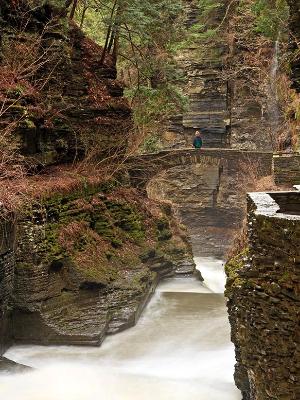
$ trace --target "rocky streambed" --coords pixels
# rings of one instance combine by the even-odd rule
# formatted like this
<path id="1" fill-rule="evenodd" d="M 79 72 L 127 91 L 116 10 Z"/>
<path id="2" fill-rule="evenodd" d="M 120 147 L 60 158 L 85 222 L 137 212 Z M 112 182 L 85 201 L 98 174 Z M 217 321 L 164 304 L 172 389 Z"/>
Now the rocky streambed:
<path id="1" fill-rule="evenodd" d="M 156 292 L 136 326 L 119 334 L 107 337 L 100 348 L 88 347 L 19 346 L 13 347 L 6 353 L 7 357 L 34 367 L 34 371 L 27 374 L 9 375 L 0 376 L 1 394 L 12 400 L 20 400 L 20 392 L 22 400 L 39 400 L 42 392 L 44 400 L 54 400 L 63 394 L 64 400 L 76 400 L 101 398 L 110 399 L 130 399 L 149 400 L 155 398 L 181 400 L 185 399 L 238 400 L 240 396 L 233 382 L 234 353 L 231 343 L 224 298 L 222 293 L 225 279 L 221 262 L 213 259 L 196 259 L 206 279 L 206 284 L 201 283 L 196 277 L 174 278 L 167 278 L 158 287 Z"/>

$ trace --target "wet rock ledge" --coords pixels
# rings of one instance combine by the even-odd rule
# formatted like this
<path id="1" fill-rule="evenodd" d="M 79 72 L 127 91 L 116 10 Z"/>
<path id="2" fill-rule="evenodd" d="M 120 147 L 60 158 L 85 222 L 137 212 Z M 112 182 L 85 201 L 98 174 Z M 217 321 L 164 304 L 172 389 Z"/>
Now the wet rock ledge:
<path id="1" fill-rule="evenodd" d="M 235 375 L 236 384 L 242 392 L 244 400 L 295 400 L 300 398 L 300 350 L 299 322 L 300 276 L 299 270 L 300 262 L 300 192 L 295 192 L 253 193 L 248 195 L 248 219 L 249 247 L 245 248 L 243 252 L 227 263 L 226 270 L 228 277 L 226 289 L 226 294 L 228 298 L 228 310 L 232 333 L 232 340 L 235 346 L 237 361 Z"/>
<path id="2" fill-rule="evenodd" d="M 99 345 L 106 335 L 118 332 L 135 324 L 160 279 L 178 274 L 193 273 L 195 268 L 190 244 L 187 240 L 185 231 L 175 218 L 169 205 L 152 201 L 133 188 L 116 186 L 112 184 L 105 187 L 84 186 L 80 189 L 63 194 L 57 193 L 38 201 L 23 211 L 15 225 L 15 240 L 11 241 L 11 249 L 6 251 L 1 258 L 1 267 L 2 279 L 0 283 L 2 316 L 1 325 L 9 342 L 51 344 Z"/>

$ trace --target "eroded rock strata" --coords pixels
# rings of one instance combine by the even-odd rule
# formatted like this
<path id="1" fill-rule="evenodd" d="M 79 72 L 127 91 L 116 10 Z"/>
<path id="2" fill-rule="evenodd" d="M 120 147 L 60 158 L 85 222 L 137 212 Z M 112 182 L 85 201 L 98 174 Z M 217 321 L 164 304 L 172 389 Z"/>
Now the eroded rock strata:
<path id="1" fill-rule="evenodd" d="M 2 220 L 0 224 L 1 245 L 0 248 L 0 354 L 1 356 L 11 343 L 12 339 L 11 334 L 11 321 L 12 311 L 11 304 L 13 291 L 14 271 L 14 225 L 12 221 L 6 220 Z"/>
<path id="2" fill-rule="evenodd" d="M 12 311 L 12 324 L 11 337 L 14 341 L 35 343 L 80 344 L 99 345 L 107 334 L 115 333 L 135 324 L 140 314 L 161 278 L 181 274 L 193 273 L 195 268 L 190 247 L 185 234 L 174 219 L 170 206 L 162 206 L 146 199 L 142 194 L 131 188 L 119 188 L 109 191 L 93 187 L 80 190 L 64 195 L 59 193 L 33 205 L 17 222 L 13 294 L 9 300 Z"/>
<path id="3" fill-rule="evenodd" d="M 186 234 L 172 213 L 170 206 L 149 201 L 145 194 L 132 188 L 126 180 L 126 167 L 118 179 L 121 184 L 101 178 L 107 171 L 98 170 L 82 176 L 64 164 L 89 154 L 89 159 L 95 155 L 100 160 L 112 153 L 123 154 L 132 124 L 131 111 L 123 95 L 123 88 L 116 79 L 115 61 L 109 56 L 101 63 L 102 49 L 66 19 L 68 1 L 2 0 L 0 13 L 1 43 L 0 69 L 7 82 L 1 86 L 0 102 L 8 107 L 1 119 L 1 129 L 12 139 L 19 138 L 17 149 L 31 172 L 42 169 L 34 190 L 21 200 L 17 215 L 10 215 L 1 212 L 0 281 L 0 355 L 12 342 L 74 344 L 100 344 L 106 335 L 117 332 L 134 324 L 161 278 L 179 274 L 193 273 L 195 267 Z M 23 62 L 15 70 L 17 53 Z M 109 177 L 113 175 L 114 166 L 107 165 Z M 48 168 L 50 164 L 60 164 L 57 170 Z M 66 171 L 70 171 L 59 175 L 58 170 Z M 49 180 L 54 183 L 49 189 Z"/>
<path id="4" fill-rule="evenodd" d="M 235 375 L 236 384 L 242 392 L 244 400 L 294 400 L 299 399 L 300 393 L 299 311 L 300 293 L 300 277 L 299 273 L 300 257 L 300 193 L 296 192 L 252 193 L 248 198 L 249 213 L 248 218 L 249 246 L 239 255 L 227 263 L 226 270 L 228 277 L 226 288 L 229 316 L 232 332 L 232 340 L 235 345 L 237 361 Z"/>
<path id="5" fill-rule="evenodd" d="M 295 0 L 287 0 L 290 7 L 290 25 L 289 23 L 290 28 L 291 36 L 290 34 L 291 51 L 293 52 L 292 63 L 291 68 L 292 66 L 292 76 L 293 86 L 300 92 L 300 64 L 299 49 L 300 27 L 300 5 L 299 1 Z"/>
<path id="6" fill-rule="evenodd" d="M 126 100 L 123 96 L 123 88 L 116 79 L 117 72 L 114 61 L 111 57 L 107 57 L 104 64 L 100 63 L 102 48 L 85 36 L 75 24 L 69 24 L 64 1 L 24 1 L 12 2 L 5 0 L 1 7 L 0 22 L 1 38 L 0 47 L 1 57 L 0 61 L 1 77 L 6 80 L 6 84 L 1 86 L 0 101 L 6 111 L 1 116 L 1 130 L 13 131 L 14 138 L 19 136 L 21 153 L 27 157 L 32 163 L 45 165 L 61 162 L 72 161 L 96 150 L 99 156 L 126 147 L 128 132 L 132 124 L 131 111 Z M 22 62 L 15 57 L 17 53 Z"/>
<path id="7" fill-rule="evenodd" d="M 182 77 L 179 83 L 183 92 L 189 100 L 189 105 L 182 115 L 178 115 L 171 118 L 169 128 L 165 135 L 165 143 L 177 147 L 190 146 L 195 130 L 201 128 L 205 138 L 204 146 L 209 147 L 225 147 L 228 143 L 228 133 L 230 122 L 230 98 L 226 80 L 222 79 L 223 60 L 228 51 L 223 29 L 222 22 L 225 14 L 227 1 L 221 6 L 214 8 L 205 22 L 205 28 L 201 28 L 202 7 L 196 0 L 184 1 L 186 25 L 187 29 L 199 27 L 199 38 L 193 38 L 192 33 L 190 42 L 177 53 L 178 69 L 181 73 Z M 214 29 L 220 26 L 220 36 L 216 37 L 210 37 L 209 31 Z"/>

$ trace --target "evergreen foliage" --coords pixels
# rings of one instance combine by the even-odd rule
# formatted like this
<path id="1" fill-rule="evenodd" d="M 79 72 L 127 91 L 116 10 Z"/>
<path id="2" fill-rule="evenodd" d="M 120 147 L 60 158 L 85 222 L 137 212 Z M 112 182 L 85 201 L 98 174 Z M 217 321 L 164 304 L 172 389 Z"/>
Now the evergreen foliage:
<path id="1" fill-rule="evenodd" d="M 255 30 L 259 33 L 274 40 L 276 40 L 280 34 L 287 29 L 287 23 L 289 15 L 289 7 L 286 0 L 256 0 L 253 5 L 252 9 L 256 17 L 256 21 Z"/>
<path id="2" fill-rule="evenodd" d="M 183 0 L 111 0 L 107 1 L 101 0 L 89 0 L 79 3 L 76 16 L 77 20 L 89 36 L 104 47 L 102 63 L 108 55 L 112 56 L 118 65 L 119 76 L 125 83 L 128 88 L 125 93 L 133 107 L 136 126 L 142 137 L 146 137 L 150 134 L 156 136 L 163 127 L 170 115 L 183 111 L 186 101 L 184 97 L 173 84 L 182 79 L 176 67 L 176 62 L 174 57 L 176 53 L 176 44 L 183 39 L 185 27 L 183 21 Z"/>

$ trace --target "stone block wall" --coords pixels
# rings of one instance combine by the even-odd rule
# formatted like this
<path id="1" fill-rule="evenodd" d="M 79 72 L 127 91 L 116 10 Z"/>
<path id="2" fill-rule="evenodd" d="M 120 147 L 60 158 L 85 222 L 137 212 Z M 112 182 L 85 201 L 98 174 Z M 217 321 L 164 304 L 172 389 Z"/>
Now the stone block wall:
<path id="1" fill-rule="evenodd" d="M 299 329 L 300 275 L 300 192 L 279 192 L 277 193 L 253 193 L 248 196 L 248 220 L 249 246 L 239 255 L 227 263 L 226 270 L 228 277 L 226 289 L 229 316 L 232 332 L 232 340 L 235 345 L 237 362 L 235 376 L 236 383 L 243 394 L 243 400 L 295 400 L 300 398 L 300 355 L 299 346 L 300 342 Z"/>
<path id="2" fill-rule="evenodd" d="M 273 159 L 274 171 L 274 178 L 277 185 L 287 186 L 300 185 L 300 154 L 286 154 L 284 155 L 275 155 Z"/>
<path id="3" fill-rule="evenodd" d="M 13 288 L 14 264 L 14 227 L 12 222 L 9 222 L 2 218 L 0 221 L 0 357 L 10 344 L 11 336 L 11 299 Z"/>

